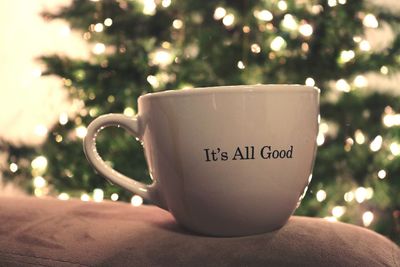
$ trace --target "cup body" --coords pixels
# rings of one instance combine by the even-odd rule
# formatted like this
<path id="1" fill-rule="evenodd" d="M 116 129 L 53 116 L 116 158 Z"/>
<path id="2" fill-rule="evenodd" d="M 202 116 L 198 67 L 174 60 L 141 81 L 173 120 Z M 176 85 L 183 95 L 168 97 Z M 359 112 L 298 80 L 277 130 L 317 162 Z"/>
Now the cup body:
<path id="1" fill-rule="evenodd" d="M 310 180 L 316 151 L 316 138 L 318 131 L 319 105 L 319 88 L 297 85 L 256 85 L 254 86 L 231 86 L 203 88 L 164 92 L 145 95 L 139 98 L 139 110 L 138 117 L 140 133 L 150 174 L 155 184 L 159 189 L 160 199 L 181 225 L 202 234 L 218 236 L 236 236 L 260 233 L 274 230 L 282 226 L 298 206 L 300 199 Z"/>

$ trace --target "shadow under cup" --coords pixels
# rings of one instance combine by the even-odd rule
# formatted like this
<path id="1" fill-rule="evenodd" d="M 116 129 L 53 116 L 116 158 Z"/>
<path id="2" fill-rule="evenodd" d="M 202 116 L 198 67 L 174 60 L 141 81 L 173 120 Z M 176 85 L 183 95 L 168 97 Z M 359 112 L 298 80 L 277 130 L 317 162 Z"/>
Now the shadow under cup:
<path id="1" fill-rule="evenodd" d="M 159 206 L 170 211 L 181 225 L 196 232 L 214 236 L 241 236 L 271 231 L 281 227 L 295 210 L 310 180 L 316 151 L 316 138 L 318 131 L 319 103 L 319 88 L 296 85 L 257 85 L 255 86 L 232 86 L 170 91 L 145 95 L 139 98 L 138 126 L 132 131 L 143 143 L 147 162 L 153 181 L 151 186 L 143 186 L 144 197 L 154 201 Z M 116 183 L 129 189 L 133 189 L 120 182 Z M 134 192 L 140 194 L 135 188 Z"/>

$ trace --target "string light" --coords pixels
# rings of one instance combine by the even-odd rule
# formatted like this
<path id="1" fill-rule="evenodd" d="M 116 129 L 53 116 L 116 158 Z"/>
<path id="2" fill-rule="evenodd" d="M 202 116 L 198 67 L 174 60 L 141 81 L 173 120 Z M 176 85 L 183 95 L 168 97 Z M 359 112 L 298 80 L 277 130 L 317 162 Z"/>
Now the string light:
<path id="1" fill-rule="evenodd" d="M 59 117 L 59 123 L 62 125 L 64 125 L 68 123 L 68 114 L 64 112 L 60 114 Z"/>
<path id="2" fill-rule="evenodd" d="M 336 89 L 340 91 L 346 92 L 350 92 L 350 86 L 347 81 L 343 79 L 339 79 L 336 83 Z"/>
<path id="3" fill-rule="evenodd" d="M 280 0 L 277 5 L 280 10 L 283 11 L 287 10 L 287 5 L 286 1 Z"/>
<path id="4" fill-rule="evenodd" d="M 126 107 L 123 112 L 123 114 L 127 116 L 132 117 L 136 114 L 135 113 L 134 109 L 130 107 Z"/>
<path id="5" fill-rule="evenodd" d="M 108 27 L 109 27 L 113 24 L 113 20 L 110 18 L 106 18 L 104 21 L 104 25 Z"/>
<path id="6" fill-rule="evenodd" d="M 360 50 L 365 51 L 370 51 L 371 49 L 371 47 L 370 43 L 366 40 L 362 40 L 359 44 L 359 46 Z"/>
<path id="7" fill-rule="evenodd" d="M 367 197 L 367 192 L 366 188 L 362 187 L 358 187 L 355 191 L 355 200 L 359 203 L 360 203 L 364 202 Z"/>
<path id="8" fill-rule="evenodd" d="M 337 5 L 337 1 L 335 0 L 328 0 L 328 6 L 333 7 Z"/>
<path id="9" fill-rule="evenodd" d="M 41 155 L 32 160 L 31 165 L 32 168 L 36 170 L 43 171 L 47 168 L 48 163 L 47 158 Z"/>
<path id="10" fill-rule="evenodd" d="M 262 21 L 264 21 L 268 22 L 273 20 L 273 15 L 270 11 L 263 9 L 265 10 L 258 11 L 254 11 L 253 15 L 258 19 Z"/>
<path id="11" fill-rule="evenodd" d="M 383 179 L 385 178 L 387 174 L 385 170 L 381 169 L 380 171 L 379 169 L 377 176 L 378 174 L 378 178 Z"/>
<path id="12" fill-rule="evenodd" d="M 155 15 L 156 11 L 156 4 L 154 0 L 144 0 L 143 12 L 143 14 L 151 16 Z"/>
<path id="13" fill-rule="evenodd" d="M 374 28 L 378 28 L 379 24 L 376 18 L 373 14 L 370 13 L 366 15 L 363 20 L 363 24 L 365 27 Z"/>
<path id="14" fill-rule="evenodd" d="M 313 78 L 309 77 L 305 80 L 305 84 L 308 86 L 315 86 L 315 80 Z"/>
<path id="15" fill-rule="evenodd" d="M 353 50 L 344 50 L 342 51 L 341 51 L 339 60 L 341 61 L 339 62 L 346 63 L 352 60 L 355 56 L 355 54 Z"/>
<path id="16" fill-rule="evenodd" d="M 172 24 L 175 29 L 181 29 L 183 27 L 183 23 L 182 20 L 176 19 L 172 22 L 174 23 Z"/>
<path id="17" fill-rule="evenodd" d="M 393 155 L 396 156 L 400 155 L 400 144 L 396 143 L 398 142 L 394 142 L 390 144 L 390 150 Z"/>
<path id="18" fill-rule="evenodd" d="M 387 66 L 383 66 L 380 68 L 380 72 L 385 75 L 387 75 L 389 71 L 388 67 Z"/>
<path id="19" fill-rule="evenodd" d="M 93 48 L 92 51 L 94 54 L 99 55 L 105 52 L 106 47 L 105 46 L 103 43 L 96 43 Z"/>
<path id="20" fill-rule="evenodd" d="M 93 190 L 93 199 L 95 202 L 99 202 L 103 201 L 104 197 L 104 191 L 101 189 L 97 188 Z"/>
<path id="21" fill-rule="evenodd" d="M 251 46 L 251 51 L 256 54 L 260 53 L 261 52 L 261 48 L 260 45 L 256 44 L 257 43 L 253 43 Z"/>
<path id="22" fill-rule="evenodd" d="M 307 24 L 304 24 L 300 25 L 299 30 L 300 34 L 301 34 L 306 37 L 308 37 L 312 35 L 313 31 L 313 27 L 311 25 L 306 23 Z"/>
<path id="23" fill-rule="evenodd" d="M 42 124 L 39 124 L 35 126 L 34 133 L 38 136 L 43 137 L 47 135 L 48 131 L 47 127 Z"/>
<path id="24" fill-rule="evenodd" d="M 90 200 L 90 196 L 86 193 L 83 193 L 80 198 L 82 202 L 83 201 L 86 202 Z"/>
<path id="25" fill-rule="evenodd" d="M 96 25 L 95 23 L 94 30 L 96 32 L 102 32 L 104 28 L 103 24 L 101 23 L 97 23 Z"/>
<path id="26" fill-rule="evenodd" d="M 290 30 L 294 31 L 295 30 L 298 28 L 298 24 L 294 17 L 290 14 L 286 14 L 283 19 L 282 22 L 282 26 L 287 29 Z"/>
<path id="27" fill-rule="evenodd" d="M 63 138 L 60 134 L 57 134 L 55 137 L 55 141 L 58 143 L 62 142 Z"/>
<path id="28" fill-rule="evenodd" d="M 388 114 L 384 115 L 383 120 L 384 125 L 387 127 L 391 127 L 400 125 L 400 114 L 396 114 L 395 113 L 391 114 Z"/>
<path id="29" fill-rule="evenodd" d="M 9 167 L 10 171 L 14 173 L 18 171 L 18 165 L 15 163 L 11 163 Z"/>
<path id="30" fill-rule="evenodd" d="M 150 56 L 150 60 L 153 65 L 160 65 L 158 66 L 164 67 L 172 63 L 174 58 L 173 57 L 171 53 L 166 49 L 161 48 L 156 50 L 149 55 Z"/>
<path id="31" fill-rule="evenodd" d="M 355 139 L 356 143 L 360 144 L 364 144 L 365 142 L 365 137 L 361 130 L 357 129 L 355 132 Z"/>
<path id="32" fill-rule="evenodd" d="M 132 205 L 136 207 L 137 207 L 143 204 L 143 200 L 142 197 L 138 196 L 139 195 L 134 195 L 131 199 L 131 205 Z"/>
<path id="33" fill-rule="evenodd" d="M 61 192 L 58 196 L 59 201 L 60 200 L 65 200 L 63 201 L 68 200 L 70 199 L 70 198 L 69 194 L 68 194 L 64 192 L 62 194 Z"/>
<path id="34" fill-rule="evenodd" d="M 342 5 L 346 4 L 347 2 L 347 0 L 338 0 L 338 3 Z"/>
<path id="35" fill-rule="evenodd" d="M 111 198 L 112 201 L 117 201 L 119 199 L 119 195 L 117 193 L 113 193 L 110 198 Z"/>
<path id="36" fill-rule="evenodd" d="M 275 37 L 272 41 L 270 45 L 270 48 L 274 51 L 279 51 L 286 46 L 286 41 L 280 36 L 276 36 L 278 37 Z"/>
<path id="37" fill-rule="evenodd" d="M 171 0 L 162 0 L 162 2 L 161 3 L 164 8 L 166 8 L 170 6 L 171 4 Z"/>
<path id="38" fill-rule="evenodd" d="M 42 188 L 46 186 L 47 185 L 47 181 L 41 176 L 36 176 L 35 178 L 34 176 L 33 182 L 33 186 L 36 188 Z"/>
<path id="39" fill-rule="evenodd" d="M 363 213 L 362 218 L 364 226 L 366 227 L 370 226 L 370 225 L 372 222 L 374 218 L 374 214 L 370 211 L 367 211 Z"/>
<path id="40" fill-rule="evenodd" d="M 152 75 L 147 76 L 147 79 L 146 79 L 149 84 L 154 88 L 156 89 L 159 88 L 160 84 L 156 76 Z"/>
<path id="41" fill-rule="evenodd" d="M 225 8 L 221 7 L 217 7 L 214 12 L 214 15 L 213 16 L 215 20 L 220 20 L 225 17 L 226 13 L 227 13 Z"/>
<path id="42" fill-rule="evenodd" d="M 346 202 L 350 202 L 354 200 L 355 196 L 355 194 L 351 191 L 347 192 L 344 194 L 344 199 Z"/>
<path id="43" fill-rule="evenodd" d="M 318 133 L 316 141 L 318 146 L 322 146 L 323 145 L 325 141 L 325 137 L 323 133 Z"/>
<path id="44" fill-rule="evenodd" d="M 245 25 L 245 27 L 244 25 L 242 29 L 244 33 L 249 33 L 251 31 L 250 27 Z"/>
<path id="45" fill-rule="evenodd" d="M 378 135 L 378 137 L 377 135 L 371 143 L 370 142 L 370 147 L 371 151 L 376 152 L 381 149 L 382 143 L 383 141 L 382 136 Z"/>
<path id="46" fill-rule="evenodd" d="M 335 218 L 339 218 L 342 217 L 346 210 L 346 207 L 342 206 L 335 206 L 332 210 L 331 212 L 332 214 Z"/>
<path id="47" fill-rule="evenodd" d="M 232 26 L 234 23 L 235 19 L 234 15 L 230 13 L 231 14 L 228 14 L 224 17 L 222 21 L 225 26 L 228 27 Z"/>
<path id="48" fill-rule="evenodd" d="M 327 195 L 325 191 L 321 189 L 316 193 L 316 198 L 318 202 L 321 202 L 325 200 Z"/>
<path id="49" fill-rule="evenodd" d="M 361 75 L 357 75 L 354 80 L 354 84 L 356 87 L 363 88 L 368 86 L 368 82 L 366 78 L 364 77 L 366 76 Z"/>
<path id="50" fill-rule="evenodd" d="M 239 69 L 245 69 L 245 66 L 243 62 L 242 61 L 238 61 L 237 66 Z"/>
<path id="51" fill-rule="evenodd" d="M 76 128 L 75 129 L 76 136 L 82 139 L 86 136 L 87 132 L 87 128 L 85 126 L 81 125 L 82 126 L 79 126 Z"/>

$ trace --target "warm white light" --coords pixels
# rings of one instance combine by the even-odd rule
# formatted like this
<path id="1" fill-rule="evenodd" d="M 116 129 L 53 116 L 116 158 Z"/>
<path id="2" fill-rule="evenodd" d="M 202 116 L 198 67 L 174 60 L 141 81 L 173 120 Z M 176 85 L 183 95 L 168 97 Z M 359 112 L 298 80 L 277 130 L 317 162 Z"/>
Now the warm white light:
<path id="1" fill-rule="evenodd" d="M 254 16 L 260 20 L 270 22 L 268 21 L 272 21 L 273 17 L 273 14 L 269 11 L 267 10 L 263 10 L 259 11 L 256 11 L 254 12 Z"/>
<path id="2" fill-rule="evenodd" d="M 156 12 L 156 4 L 154 0 L 144 0 L 143 13 L 143 14 L 153 16 Z"/>
<path id="3" fill-rule="evenodd" d="M 36 68 L 32 70 L 32 75 L 34 78 L 38 78 L 41 77 L 42 73 L 42 70 L 40 68 Z"/>
<path id="4" fill-rule="evenodd" d="M 347 92 L 349 92 L 351 88 L 350 87 L 350 86 L 347 81 L 343 79 L 339 79 L 336 83 L 336 89 L 340 91 Z"/>
<path id="5" fill-rule="evenodd" d="M 358 187 L 355 191 L 355 198 L 358 203 L 360 203 L 364 202 L 367 197 L 367 193 L 368 195 L 366 188 L 362 187 Z"/>
<path id="6" fill-rule="evenodd" d="M 346 63 L 352 60 L 355 56 L 355 54 L 353 50 L 345 50 L 341 51 L 340 57 L 340 61 L 344 63 Z"/>
<path id="7" fill-rule="evenodd" d="M 108 27 L 110 27 L 111 26 L 113 22 L 111 18 L 106 18 L 104 21 L 104 25 Z"/>
<path id="8" fill-rule="evenodd" d="M 233 24 L 235 20 L 235 18 L 233 14 L 227 14 L 223 19 L 222 21 L 224 25 L 228 27 L 233 25 Z"/>
<path id="9" fill-rule="evenodd" d="M 332 210 L 332 212 L 331 210 L 333 216 L 337 218 L 339 218 L 345 213 L 346 209 L 346 207 L 342 206 L 335 206 Z"/>
<path id="10" fill-rule="evenodd" d="M 66 37 L 70 35 L 71 30 L 69 26 L 67 25 L 63 26 L 60 30 L 60 33 L 61 37 Z"/>
<path id="11" fill-rule="evenodd" d="M 347 0 L 338 0 L 338 3 L 342 5 L 346 4 L 347 2 Z"/>
<path id="12" fill-rule="evenodd" d="M 325 191 L 321 189 L 322 190 L 319 190 L 316 194 L 316 198 L 318 202 L 321 202 L 325 200 L 327 195 Z"/>
<path id="13" fill-rule="evenodd" d="M 394 142 L 390 144 L 390 150 L 393 155 L 396 156 L 400 155 L 400 144 L 395 142 Z"/>
<path id="14" fill-rule="evenodd" d="M 383 66 L 380 68 L 380 72 L 385 75 L 387 75 L 389 71 L 388 67 L 387 66 Z"/>
<path id="15" fill-rule="evenodd" d="M 169 50 L 163 49 L 157 49 L 157 50 L 153 52 L 150 56 L 152 64 L 162 66 L 166 66 L 173 62 L 173 57 Z"/>
<path id="16" fill-rule="evenodd" d="M 43 137 L 47 135 L 48 131 L 47 127 L 41 124 L 37 125 L 36 124 L 34 131 L 37 136 L 39 136 Z"/>
<path id="17" fill-rule="evenodd" d="M 243 62 L 242 61 L 238 61 L 237 66 L 239 69 L 245 69 L 245 66 Z"/>
<path id="18" fill-rule="evenodd" d="M 370 13 L 366 15 L 363 20 L 363 25 L 370 28 L 376 28 L 380 25 L 379 24 L 376 18 L 373 14 Z"/>
<path id="19" fill-rule="evenodd" d="M 101 23 L 97 23 L 96 25 L 95 23 L 94 30 L 94 31 L 98 32 L 102 32 L 104 28 L 103 24 Z"/>
<path id="20" fill-rule="evenodd" d="M 181 29 L 183 27 L 183 23 L 182 20 L 176 19 L 172 22 L 174 23 L 172 24 L 175 29 Z"/>
<path id="21" fill-rule="evenodd" d="M 11 163 L 9 167 L 10 171 L 14 173 L 17 171 L 18 171 L 18 165 L 15 163 Z"/>
<path id="22" fill-rule="evenodd" d="M 384 125 L 388 127 L 391 127 L 400 125 L 400 114 L 386 114 L 388 115 L 384 115 L 383 120 Z"/>
<path id="23" fill-rule="evenodd" d="M 382 145 L 383 140 L 382 137 L 382 136 L 379 135 L 374 138 L 374 139 L 370 144 L 370 149 L 374 152 L 379 151 Z"/>
<path id="24" fill-rule="evenodd" d="M 45 156 L 39 156 L 34 159 L 33 159 L 31 163 L 31 167 L 34 169 L 41 170 L 45 170 L 47 166 L 48 162 Z"/>
<path id="25" fill-rule="evenodd" d="M 69 200 L 70 197 L 69 194 L 68 194 L 64 192 L 58 195 L 58 199 L 63 200 Z"/>
<path id="26" fill-rule="evenodd" d="M 171 0 L 162 0 L 162 3 L 161 3 L 164 8 L 166 8 L 170 6 L 171 4 Z"/>
<path id="27" fill-rule="evenodd" d="M 360 50 L 365 51 L 370 51 L 371 49 L 371 47 L 370 43 L 366 40 L 362 40 L 359 44 L 359 46 Z"/>
<path id="28" fill-rule="evenodd" d="M 344 199 L 346 202 L 350 202 L 354 200 L 354 196 L 355 197 L 353 192 L 351 191 L 347 192 L 344 194 Z"/>
<path id="29" fill-rule="evenodd" d="M 42 188 L 46 186 L 47 184 L 46 180 L 41 176 L 35 176 L 33 180 L 33 184 L 35 188 Z"/>
<path id="30" fill-rule="evenodd" d="M 366 227 L 370 226 L 370 225 L 372 222 L 374 218 L 374 214 L 370 211 L 367 211 L 363 213 L 362 218 L 364 226 Z"/>
<path id="31" fill-rule="evenodd" d="M 280 0 L 277 5 L 280 10 L 283 11 L 287 10 L 287 5 L 286 1 Z"/>
<path id="32" fill-rule="evenodd" d="M 323 145 L 325 141 L 325 137 L 323 133 L 318 133 L 316 141 L 318 146 L 319 146 Z"/>
<path id="33" fill-rule="evenodd" d="M 83 201 L 86 202 L 90 200 L 90 196 L 86 193 L 83 193 L 80 198 L 82 202 Z"/>
<path id="34" fill-rule="evenodd" d="M 360 144 L 364 144 L 365 142 L 365 137 L 361 130 L 357 129 L 355 132 L 355 139 L 356 143 Z"/>
<path id="35" fill-rule="evenodd" d="M 290 30 L 296 30 L 298 28 L 298 24 L 294 17 L 290 14 L 286 14 L 283 19 L 282 22 L 282 26 L 287 29 Z"/>
<path id="36" fill-rule="evenodd" d="M 366 78 L 364 77 L 366 76 L 361 75 L 357 75 L 354 80 L 354 84 L 356 87 L 360 87 L 361 88 L 366 87 L 368 86 L 368 82 Z"/>
<path id="37" fill-rule="evenodd" d="M 104 191 L 101 189 L 97 188 L 93 190 L 93 199 L 95 202 L 99 202 L 103 201 L 104 197 Z"/>
<path id="38" fill-rule="evenodd" d="M 225 9 L 222 7 L 217 7 L 214 12 L 214 15 L 213 16 L 215 20 L 219 20 L 225 17 L 226 13 L 227 13 Z"/>
<path id="39" fill-rule="evenodd" d="M 275 37 L 272 41 L 270 45 L 270 48 L 274 51 L 278 51 L 285 47 L 286 45 L 286 41 L 280 36 L 276 36 L 278 37 Z"/>
<path id="40" fill-rule="evenodd" d="M 148 75 L 150 76 L 147 76 L 147 81 L 151 86 L 152 84 L 152 87 L 156 89 L 157 88 L 161 85 L 160 84 L 156 76 L 152 75 Z"/>
<path id="41" fill-rule="evenodd" d="M 305 84 L 308 86 L 315 86 L 315 80 L 313 78 L 309 77 L 305 80 Z"/>
<path id="42" fill-rule="evenodd" d="M 308 37 L 312 35 L 313 31 L 313 27 L 309 24 L 302 24 L 301 26 L 300 24 L 299 30 L 300 34 L 301 34 L 306 37 Z"/>
<path id="43" fill-rule="evenodd" d="M 374 193 L 373 188 L 369 187 L 367 188 L 366 189 L 366 199 L 370 199 L 372 198 Z"/>
<path id="44" fill-rule="evenodd" d="M 138 196 L 139 195 L 134 195 L 131 199 L 131 203 L 132 205 L 137 207 L 138 206 L 142 205 L 143 204 L 143 200 L 142 197 Z"/>
<path id="45" fill-rule="evenodd" d="M 96 43 L 93 48 L 92 51 L 93 53 L 98 55 L 104 53 L 106 48 L 104 44 L 102 43 Z"/>
<path id="46" fill-rule="evenodd" d="M 329 125 L 325 122 L 323 122 L 319 124 L 319 132 L 324 134 L 328 133 L 329 129 Z"/>
<path id="47" fill-rule="evenodd" d="M 130 107 L 126 107 L 123 112 L 123 114 L 127 116 L 132 117 L 136 114 L 135 113 L 134 109 Z"/>
<path id="48" fill-rule="evenodd" d="M 64 125 L 68 123 L 68 114 L 64 112 L 60 114 L 59 117 L 59 123 L 62 125 Z"/>
<path id="49" fill-rule="evenodd" d="M 256 54 L 260 53 L 261 52 L 261 48 L 260 45 L 256 44 L 257 43 L 253 43 L 251 46 L 251 51 Z"/>
<path id="50" fill-rule="evenodd" d="M 77 136 L 78 137 L 82 139 L 86 136 L 87 132 L 87 128 L 84 126 L 77 126 L 79 127 L 75 128 L 75 132 Z"/>
<path id="51" fill-rule="evenodd" d="M 117 201 L 119 199 L 119 195 L 117 193 L 113 193 L 111 196 L 111 200 L 113 201 Z"/>
<path id="52" fill-rule="evenodd" d="M 328 6 L 333 7 L 337 5 L 337 1 L 335 0 L 328 0 Z"/>
<path id="53" fill-rule="evenodd" d="M 385 178 L 387 174 L 385 170 L 382 169 L 378 171 L 378 176 L 380 179 L 384 179 Z"/>

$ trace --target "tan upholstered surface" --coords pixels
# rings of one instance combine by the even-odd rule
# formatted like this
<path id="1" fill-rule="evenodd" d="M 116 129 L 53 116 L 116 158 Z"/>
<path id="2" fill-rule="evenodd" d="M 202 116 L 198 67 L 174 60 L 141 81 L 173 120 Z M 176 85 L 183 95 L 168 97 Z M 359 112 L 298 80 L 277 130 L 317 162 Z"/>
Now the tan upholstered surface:
<path id="1" fill-rule="evenodd" d="M 156 207 L 149 206 L 135 207 L 128 204 L 107 202 L 99 203 L 75 201 L 62 201 L 51 199 L 19 198 L 4 198 L 0 199 L 0 266 L 400 266 L 400 250 L 396 245 L 382 236 L 363 228 L 341 223 L 331 223 L 321 219 L 293 216 L 284 227 L 277 231 L 260 235 L 236 238 L 217 238 L 194 235 L 179 228 L 170 214 Z"/>

